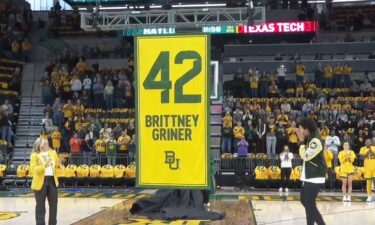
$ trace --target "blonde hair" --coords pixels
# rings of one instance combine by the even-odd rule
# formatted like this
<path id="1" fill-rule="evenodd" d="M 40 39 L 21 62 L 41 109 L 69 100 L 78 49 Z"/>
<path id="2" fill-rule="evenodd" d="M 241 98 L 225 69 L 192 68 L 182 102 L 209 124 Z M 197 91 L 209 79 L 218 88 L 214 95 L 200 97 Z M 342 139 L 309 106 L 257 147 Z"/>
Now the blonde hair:
<path id="1" fill-rule="evenodd" d="M 44 138 L 38 138 L 34 143 L 33 147 L 33 151 L 31 152 L 36 153 L 40 153 L 41 151 L 40 146 L 41 148 L 41 145 L 45 140 L 48 144 L 48 139 Z"/>

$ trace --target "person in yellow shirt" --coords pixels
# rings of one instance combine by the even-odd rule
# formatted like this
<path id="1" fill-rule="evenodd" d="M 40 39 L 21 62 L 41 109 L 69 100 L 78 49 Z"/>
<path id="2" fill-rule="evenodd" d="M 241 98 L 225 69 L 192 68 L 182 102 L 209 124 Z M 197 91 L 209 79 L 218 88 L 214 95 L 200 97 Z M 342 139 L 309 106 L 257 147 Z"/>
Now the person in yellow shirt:
<path id="1" fill-rule="evenodd" d="M 53 148 L 57 153 L 58 154 L 61 147 L 61 141 L 62 135 L 58 128 L 56 127 L 52 133 L 51 132 L 52 146 Z"/>
<path id="2" fill-rule="evenodd" d="M 31 47 L 31 46 L 27 38 L 25 39 L 24 39 L 21 46 L 22 46 L 22 51 L 23 59 L 24 61 L 28 61 L 28 57 Z"/>
<path id="3" fill-rule="evenodd" d="M 372 196 L 371 198 L 372 192 L 371 187 L 373 183 L 375 186 L 375 146 L 371 144 L 371 139 L 367 139 L 365 142 L 365 146 L 360 149 L 360 155 L 361 157 L 364 161 L 364 177 L 366 180 L 366 191 L 368 196 L 367 201 L 367 202 L 371 202 L 372 200 Z"/>
<path id="4" fill-rule="evenodd" d="M 303 84 L 304 82 L 305 71 L 306 67 L 301 63 L 303 62 L 298 62 L 296 65 L 296 82 L 297 86 L 299 84 Z"/>
<path id="5" fill-rule="evenodd" d="M 337 63 L 333 70 L 334 72 L 334 88 L 340 88 L 341 86 L 341 82 L 342 78 L 341 80 L 344 70 L 343 72 L 344 68 L 343 68 L 340 63 Z"/>
<path id="6" fill-rule="evenodd" d="M 230 115 L 230 111 L 228 110 L 226 110 L 225 115 L 223 118 L 223 124 L 228 124 L 229 126 L 229 123 L 231 128 L 232 126 L 233 119 L 232 116 Z"/>
<path id="7" fill-rule="evenodd" d="M 95 146 L 96 152 L 98 154 L 105 154 L 106 150 L 106 142 L 104 138 L 104 135 L 102 134 L 100 134 L 99 139 L 98 138 L 95 142 Z"/>
<path id="8" fill-rule="evenodd" d="M 343 85 L 342 87 L 346 88 L 350 88 L 351 84 L 352 84 L 351 77 L 352 71 L 352 67 L 348 64 L 346 64 L 343 68 Z"/>
<path id="9" fill-rule="evenodd" d="M 286 129 L 288 136 L 288 140 L 289 144 L 288 145 L 291 153 L 297 153 L 298 147 L 298 138 L 296 132 L 297 128 L 296 126 L 296 122 L 294 121 L 292 121 L 290 127 Z"/>
<path id="10" fill-rule="evenodd" d="M 257 73 L 253 72 L 250 77 L 250 83 L 251 97 L 253 98 L 257 98 L 258 96 L 259 81 L 259 77 L 258 77 Z"/>
<path id="11" fill-rule="evenodd" d="M 69 100 L 68 99 L 67 104 L 64 105 L 62 111 L 65 119 L 70 118 L 68 117 L 73 117 L 73 112 L 74 106 L 72 104 L 71 100 Z M 70 86 L 70 83 L 69 84 Z"/>
<path id="12" fill-rule="evenodd" d="M 333 69 L 329 64 L 325 66 L 323 70 L 323 74 L 325 86 L 325 88 L 327 88 L 331 89 L 332 87 L 333 70 Z"/>
<path id="13" fill-rule="evenodd" d="M 333 154 L 331 150 L 328 149 L 328 145 L 325 144 L 324 147 L 324 156 L 327 167 L 328 182 L 329 182 L 330 191 L 334 191 L 335 174 L 332 163 L 333 158 Z"/>
<path id="14" fill-rule="evenodd" d="M 330 131 L 327 126 L 324 125 L 322 129 L 320 131 L 320 135 L 322 140 L 325 141 L 326 141 L 326 140 L 329 136 L 330 135 Z"/>
<path id="15" fill-rule="evenodd" d="M 304 89 L 302 85 L 303 84 L 298 84 L 298 86 L 296 88 L 295 95 L 296 93 L 296 98 L 302 98 L 304 95 Z"/>
<path id="16" fill-rule="evenodd" d="M 354 166 L 353 164 L 356 157 L 354 151 L 350 150 L 350 146 L 348 142 L 344 142 L 343 145 L 343 150 L 339 153 L 338 157 L 340 164 L 340 178 L 342 179 L 342 183 L 343 201 L 346 202 L 350 202 L 351 200 L 352 185 L 354 170 Z"/>
<path id="17" fill-rule="evenodd" d="M 123 130 L 125 131 L 122 131 L 121 135 L 118 139 L 117 141 L 119 146 L 119 151 L 122 153 L 127 153 L 128 151 L 128 146 L 131 140 L 131 138 L 127 133 L 127 129 Z"/>
<path id="18" fill-rule="evenodd" d="M 236 151 L 234 152 L 237 152 L 237 143 L 242 139 L 240 138 L 244 137 L 245 131 L 243 127 L 242 126 L 242 122 L 240 121 L 238 121 L 236 126 L 233 128 L 234 142 L 235 149 Z"/>

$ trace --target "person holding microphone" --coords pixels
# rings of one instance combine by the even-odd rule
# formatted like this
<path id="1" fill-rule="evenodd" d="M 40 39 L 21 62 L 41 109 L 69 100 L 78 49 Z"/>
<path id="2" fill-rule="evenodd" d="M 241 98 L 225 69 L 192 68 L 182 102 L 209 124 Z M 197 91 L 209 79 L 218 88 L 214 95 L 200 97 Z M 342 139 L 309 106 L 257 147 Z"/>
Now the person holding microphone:
<path id="1" fill-rule="evenodd" d="M 31 187 L 34 191 L 36 203 L 35 213 L 36 225 L 45 225 L 45 215 L 46 211 L 45 206 L 45 201 L 47 197 L 49 206 L 49 225 L 57 225 L 57 212 L 58 194 L 57 190 L 58 184 L 58 179 L 56 173 L 56 169 L 61 163 L 58 159 L 56 151 L 51 149 L 49 146 L 48 140 L 44 138 L 39 138 L 34 145 L 33 151 L 30 157 L 30 169 L 33 174 L 33 178 L 32 182 Z"/>
<path id="2" fill-rule="evenodd" d="M 302 186 L 301 187 L 300 200 L 305 209 L 306 215 L 307 225 L 313 225 L 316 223 L 319 225 L 326 225 L 316 205 L 316 199 L 320 190 L 320 186 L 325 183 L 325 179 L 327 168 L 324 157 L 322 142 L 320 139 L 316 122 L 312 119 L 308 118 L 303 118 L 299 124 L 299 128 L 296 132 L 300 145 L 299 152 L 300 156 L 303 161 L 303 167 L 301 175 Z"/>

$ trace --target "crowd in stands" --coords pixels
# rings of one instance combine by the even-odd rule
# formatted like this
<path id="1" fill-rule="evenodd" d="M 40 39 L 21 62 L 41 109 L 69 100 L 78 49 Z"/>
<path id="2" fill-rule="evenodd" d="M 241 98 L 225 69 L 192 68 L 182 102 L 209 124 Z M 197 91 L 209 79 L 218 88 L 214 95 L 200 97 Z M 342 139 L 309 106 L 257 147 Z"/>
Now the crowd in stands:
<path id="1" fill-rule="evenodd" d="M 0 4 L 0 101 L 1 105 L 0 110 L 0 118 L 1 136 L 0 144 L 2 160 L 6 157 L 4 156 L 11 151 L 13 143 L 13 135 L 18 117 L 19 105 L 19 95 L 23 65 L 21 60 L 27 61 L 31 46 L 27 39 L 31 28 L 32 16 L 30 8 L 26 5 L 24 1 L 1 1 Z"/>
<path id="2" fill-rule="evenodd" d="M 47 66 L 41 81 L 43 102 L 46 106 L 43 122 L 44 130 L 41 136 L 49 138 L 51 142 L 51 146 L 59 152 L 71 153 L 71 158 L 83 156 L 86 164 L 90 165 L 93 156 L 106 158 L 108 164 L 116 165 L 116 155 L 120 154 L 129 156 L 130 160 L 134 160 L 135 148 L 134 100 L 133 75 L 133 58 L 129 58 L 127 68 L 112 69 L 106 68 L 99 68 L 99 64 L 93 64 L 90 68 L 85 62 L 85 58 L 70 52 L 65 52 Z"/>
<path id="3" fill-rule="evenodd" d="M 0 8 L 0 56 L 5 58 L 10 59 L 22 60 L 27 61 L 31 46 L 28 40 L 28 36 L 32 25 L 32 14 L 30 8 L 28 8 L 23 4 L 17 4 L 13 1 L 2 1 Z"/>

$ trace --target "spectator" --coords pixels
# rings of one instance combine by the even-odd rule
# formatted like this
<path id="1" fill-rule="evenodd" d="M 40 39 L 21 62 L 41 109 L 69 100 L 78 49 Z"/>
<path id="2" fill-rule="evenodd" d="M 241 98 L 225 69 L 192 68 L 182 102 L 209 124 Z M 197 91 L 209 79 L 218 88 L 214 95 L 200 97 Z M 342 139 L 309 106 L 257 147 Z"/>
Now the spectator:
<path id="1" fill-rule="evenodd" d="M 26 62 L 27 62 L 29 58 L 29 54 L 31 47 L 31 46 L 27 38 L 25 38 L 22 43 L 22 60 Z"/>
<path id="2" fill-rule="evenodd" d="M 114 86 L 113 86 L 111 81 L 108 81 L 107 84 L 104 89 L 104 101 L 105 99 L 106 109 L 108 110 L 113 108 L 113 100 Z"/>
<path id="3" fill-rule="evenodd" d="M 296 84 L 303 84 L 304 82 L 305 71 L 306 67 L 300 62 L 299 61 L 296 65 Z"/>
<path id="4" fill-rule="evenodd" d="M 263 97 L 263 98 L 268 96 L 268 87 L 269 89 L 268 83 L 268 79 L 266 75 L 264 74 L 263 74 L 260 79 L 260 96 Z"/>
<path id="5" fill-rule="evenodd" d="M 341 82 L 342 78 L 341 80 L 344 71 L 343 71 L 344 69 L 339 62 L 338 62 L 334 68 L 333 70 L 334 72 L 334 83 L 333 87 L 336 88 L 342 87 L 341 86 Z"/>
<path id="6" fill-rule="evenodd" d="M 276 131 L 276 140 L 277 138 L 276 145 L 276 153 L 279 154 L 283 151 L 284 146 L 286 146 L 288 141 L 288 140 L 285 128 L 284 127 L 282 124 L 283 123 L 277 123 L 278 127 Z"/>
<path id="7" fill-rule="evenodd" d="M 71 87 L 71 91 L 80 93 L 82 90 L 82 83 L 80 79 L 79 79 L 77 75 L 74 75 L 71 81 L 70 82 Z"/>
<path id="8" fill-rule="evenodd" d="M 285 90 L 286 86 L 285 88 L 285 79 L 287 70 L 286 69 L 284 65 L 282 64 L 277 68 L 278 84 L 279 86 L 282 91 Z"/>
<path id="9" fill-rule="evenodd" d="M 281 53 L 277 53 L 274 58 L 274 61 L 283 61 L 283 56 L 282 58 Z"/>
<path id="10" fill-rule="evenodd" d="M 119 146 L 119 152 L 125 153 L 128 154 L 129 149 L 129 145 L 131 141 L 131 137 L 127 134 L 127 129 L 126 129 L 122 131 L 121 136 L 118 137 L 117 142 Z"/>
<path id="11" fill-rule="evenodd" d="M 82 140 L 78 138 L 78 135 L 75 131 L 72 137 L 71 137 L 69 142 L 71 151 L 72 163 L 77 165 L 78 163 L 79 165 L 79 157 L 80 156 L 76 155 L 81 153 L 82 141 Z"/>
<path id="12" fill-rule="evenodd" d="M 259 79 L 258 74 L 255 72 L 254 72 L 250 74 L 250 85 L 251 97 L 256 98 L 258 97 Z"/>
<path id="13" fill-rule="evenodd" d="M 335 130 L 332 130 L 330 136 L 326 139 L 325 143 L 332 152 L 333 153 L 334 167 L 337 167 L 338 165 L 338 150 L 341 145 L 341 143 L 340 139 L 336 134 Z"/>
<path id="14" fill-rule="evenodd" d="M 323 70 L 324 71 L 323 76 L 324 78 L 325 88 L 333 88 L 332 82 L 333 76 L 333 70 L 332 68 L 329 64 L 325 66 Z"/>
<path id="15" fill-rule="evenodd" d="M 256 152 L 257 148 L 256 144 L 257 140 L 257 132 L 256 128 L 252 125 L 252 120 L 248 120 L 247 123 L 247 125 L 245 129 L 245 136 L 248 143 L 252 143 L 249 146 L 248 152 Z"/>
<path id="16" fill-rule="evenodd" d="M 289 190 L 289 182 L 292 170 L 292 164 L 293 154 L 289 152 L 289 150 L 288 146 L 284 146 L 283 152 L 280 154 L 281 168 L 281 186 L 279 190 L 279 192 L 282 192 L 284 189 L 288 194 Z"/>
<path id="17" fill-rule="evenodd" d="M 232 126 L 231 122 L 225 121 L 223 121 L 222 134 L 222 153 L 231 153 L 231 149 L 232 133 Z"/>
<path id="18" fill-rule="evenodd" d="M 52 145 L 53 149 L 55 150 L 57 154 L 60 152 L 61 144 L 62 135 L 59 129 L 60 128 L 55 127 L 54 131 L 51 133 Z"/>
<path id="19" fill-rule="evenodd" d="M 241 122 L 244 115 L 242 110 L 240 108 L 236 108 L 236 110 L 233 114 L 233 119 L 235 123 Z"/>
<path id="20" fill-rule="evenodd" d="M 100 77 L 99 76 L 93 86 L 94 102 L 94 107 L 99 108 L 103 108 L 104 106 L 103 101 L 104 103 L 103 97 L 104 89 L 104 85 L 103 85 Z"/>
<path id="21" fill-rule="evenodd" d="M 107 164 L 115 166 L 116 164 L 116 159 L 117 143 L 114 139 L 113 135 L 111 135 L 107 143 L 106 150 Z"/>
<path id="22" fill-rule="evenodd" d="M 266 141 L 267 155 L 275 155 L 276 153 L 276 143 L 277 145 L 276 130 L 275 119 L 272 117 L 271 117 L 268 122 L 267 130 L 266 135 Z"/>
<path id="23" fill-rule="evenodd" d="M 269 97 L 271 98 L 275 98 L 279 97 L 279 93 L 278 86 L 277 87 L 276 82 L 273 81 L 269 87 Z"/>
<path id="24" fill-rule="evenodd" d="M 89 165 L 91 165 L 92 161 L 92 156 L 94 145 L 94 135 L 93 128 L 90 128 L 88 132 L 86 134 L 84 140 L 84 146 L 83 150 L 84 164 Z"/>
<path id="25" fill-rule="evenodd" d="M 298 150 L 298 138 L 296 132 L 297 128 L 296 126 L 296 122 L 294 121 L 292 121 L 290 126 L 291 127 L 287 128 L 288 138 L 288 142 L 289 148 L 292 153 L 296 154 Z"/>
<path id="26" fill-rule="evenodd" d="M 100 130 L 99 134 L 103 134 L 103 136 L 106 141 L 107 142 L 112 134 L 112 130 L 109 126 L 108 123 L 105 123 L 103 128 Z"/>
<path id="27" fill-rule="evenodd" d="M 245 132 L 243 126 L 242 128 L 242 123 L 241 121 L 237 121 L 237 125 L 233 128 L 234 142 L 234 146 L 236 146 L 236 153 L 237 151 L 237 143 L 242 139 L 240 138 L 244 137 Z"/>
<path id="28" fill-rule="evenodd" d="M 343 68 L 343 83 L 342 87 L 345 88 L 350 88 L 352 82 L 351 81 L 352 67 L 348 64 L 346 64 Z"/>
<path id="29" fill-rule="evenodd" d="M 248 153 L 248 147 L 249 145 L 247 141 L 246 142 L 244 135 L 237 144 L 236 146 L 237 148 L 237 156 L 240 157 L 246 157 Z"/>
<path id="30" fill-rule="evenodd" d="M 42 124 L 44 129 L 46 130 L 47 134 L 49 134 L 53 131 L 55 130 L 55 125 L 54 127 L 52 119 L 49 116 L 49 114 L 47 114 L 46 113 L 45 118 L 42 119 Z"/>
<path id="31" fill-rule="evenodd" d="M 53 89 L 49 81 L 47 80 L 46 80 L 43 85 L 42 88 L 42 100 L 43 104 L 47 105 L 48 104 L 52 105 L 53 103 L 53 98 L 54 100 L 53 93 Z"/>
<path id="32" fill-rule="evenodd" d="M 2 136 L 1 137 L 2 140 L 6 140 L 9 147 L 10 146 L 11 148 L 12 144 L 12 141 L 11 143 L 12 137 L 12 133 L 11 126 L 12 124 L 8 117 L 3 110 L 0 110 L 0 122 L 1 132 Z"/>
<path id="33" fill-rule="evenodd" d="M 327 144 L 324 144 L 324 156 L 327 167 L 327 171 L 329 186 L 331 192 L 335 191 L 334 190 L 335 174 L 332 164 L 333 156 L 333 155 L 331 150 L 329 149 Z"/>
<path id="34" fill-rule="evenodd" d="M 366 80 L 360 85 L 360 90 L 362 95 L 365 96 L 370 96 L 371 90 L 372 92 L 372 87 L 371 83 L 369 83 L 368 79 L 364 79 Z"/>
<path id="35" fill-rule="evenodd" d="M 18 41 L 16 40 L 15 40 L 11 43 L 11 47 L 13 59 L 19 59 L 20 47 L 20 45 Z"/>
<path id="36" fill-rule="evenodd" d="M 109 56 L 108 47 L 107 42 L 103 41 L 100 46 L 99 49 L 101 58 L 108 58 Z"/>
<path id="37" fill-rule="evenodd" d="M 314 79 L 316 83 L 319 88 L 323 87 L 323 79 L 324 69 L 321 63 L 318 63 L 317 67 L 314 73 Z"/>
<path id="38" fill-rule="evenodd" d="M 92 86 L 92 82 L 88 75 L 89 74 L 86 74 L 85 79 L 83 81 L 83 90 L 85 90 L 89 92 L 91 91 Z"/>
<path id="39" fill-rule="evenodd" d="M 2 108 L 3 111 L 6 115 L 7 116 L 11 118 L 13 115 L 13 106 L 8 102 L 10 101 L 6 99 L 4 102 L 4 103 L 1 108 Z"/>
<path id="40" fill-rule="evenodd" d="M 80 57 L 79 60 L 75 66 L 75 68 L 80 75 L 85 73 L 87 68 L 85 61 L 86 60 L 82 57 Z"/>
<path id="41" fill-rule="evenodd" d="M 52 116 L 53 120 L 57 127 L 61 130 L 63 127 L 63 116 L 62 112 L 63 110 L 63 106 L 60 101 L 60 98 L 56 98 L 52 108 L 53 113 Z"/>

